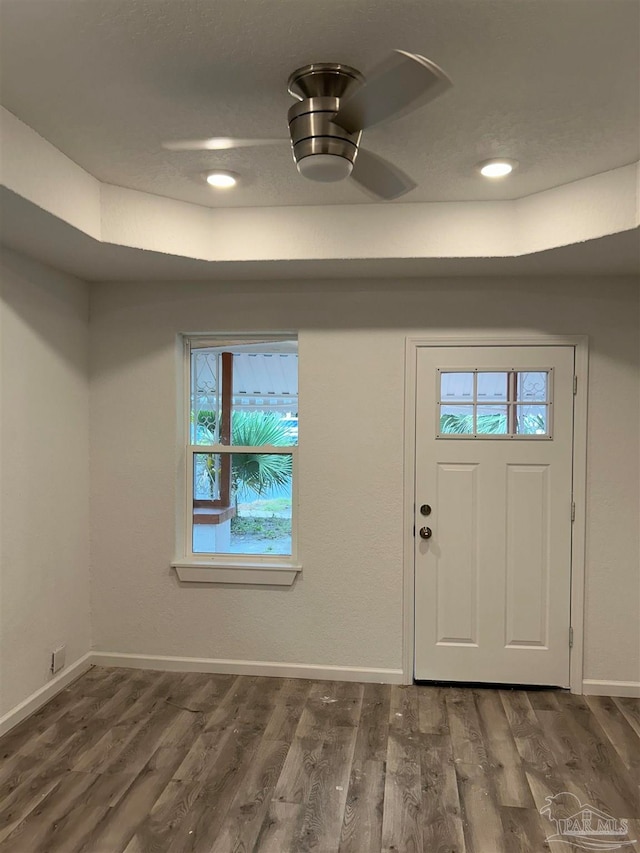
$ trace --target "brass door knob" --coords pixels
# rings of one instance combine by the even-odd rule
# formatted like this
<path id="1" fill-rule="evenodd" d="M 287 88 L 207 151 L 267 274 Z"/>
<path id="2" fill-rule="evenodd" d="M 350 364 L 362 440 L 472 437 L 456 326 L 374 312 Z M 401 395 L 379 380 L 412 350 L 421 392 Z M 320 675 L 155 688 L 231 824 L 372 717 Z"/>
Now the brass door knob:
<path id="1" fill-rule="evenodd" d="M 432 534 L 432 531 L 430 527 L 423 527 L 419 529 L 419 534 L 421 538 L 426 540 L 427 539 L 431 538 Z"/>

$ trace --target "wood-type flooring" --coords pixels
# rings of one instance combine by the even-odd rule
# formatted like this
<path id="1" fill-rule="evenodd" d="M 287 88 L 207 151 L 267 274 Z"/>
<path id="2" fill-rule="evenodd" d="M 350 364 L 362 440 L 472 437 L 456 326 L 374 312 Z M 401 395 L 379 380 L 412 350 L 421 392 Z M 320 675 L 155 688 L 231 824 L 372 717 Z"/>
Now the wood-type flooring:
<path id="1" fill-rule="evenodd" d="M 94 667 L 0 740 L 0 853 L 423 853 L 571 853 L 583 849 L 565 839 L 546 841 L 562 824 L 555 822 L 588 805 L 593 821 L 603 813 L 628 822 L 628 834 L 598 836 L 599 842 L 623 845 L 596 848 L 640 852 L 640 700 L 575 696 L 562 691 L 536 691 L 427 686 L 401 686 L 193 673 L 171 673 Z"/>

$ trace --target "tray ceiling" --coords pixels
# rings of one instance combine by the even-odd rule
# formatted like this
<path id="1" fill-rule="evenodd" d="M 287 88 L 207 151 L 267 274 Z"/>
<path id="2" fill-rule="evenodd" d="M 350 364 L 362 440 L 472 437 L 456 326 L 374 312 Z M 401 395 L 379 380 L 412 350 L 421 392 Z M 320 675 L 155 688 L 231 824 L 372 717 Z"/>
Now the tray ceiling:
<path id="1" fill-rule="evenodd" d="M 407 171 L 419 184 L 402 202 L 437 202 L 518 198 L 634 162 L 639 156 L 638 25 L 639 4 L 634 0 L 407 0 L 283 0 L 169 0 L 1 0 L 0 11 L 1 100 L 5 107 L 93 176 L 106 183 L 212 207 L 371 204 L 353 184 L 318 185 L 297 175 L 286 141 L 281 147 L 219 152 L 167 152 L 159 146 L 163 139 L 217 135 L 287 137 L 286 112 L 292 101 L 285 88 L 288 75 L 295 67 L 313 61 L 341 61 L 366 71 L 394 47 L 424 54 L 442 66 L 454 81 L 454 89 L 426 108 L 365 133 L 364 144 Z M 494 156 L 514 157 L 522 165 L 511 178 L 495 183 L 484 181 L 473 170 L 478 161 Z M 215 166 L 238 171 L 244 180 L 238 189 L 225 195 L 211 191 L 200 179 L 200 173 Z"/>

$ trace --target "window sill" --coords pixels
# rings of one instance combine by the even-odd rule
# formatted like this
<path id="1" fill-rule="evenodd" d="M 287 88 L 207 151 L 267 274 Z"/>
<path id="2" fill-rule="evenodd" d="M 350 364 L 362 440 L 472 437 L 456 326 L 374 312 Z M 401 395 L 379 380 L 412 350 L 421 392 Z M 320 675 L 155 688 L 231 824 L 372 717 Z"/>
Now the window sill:
<path id="1" fill-rule="evenodd" d="M 180 581 L 190 583 L 212 583 L 291 586 L 302 567 L 298 565 L 284 562 L 280 563 L 248 562 L 222 562 L 213 564 L 211 561 L 177 560 L 171 563 L 177 574 Z"/>

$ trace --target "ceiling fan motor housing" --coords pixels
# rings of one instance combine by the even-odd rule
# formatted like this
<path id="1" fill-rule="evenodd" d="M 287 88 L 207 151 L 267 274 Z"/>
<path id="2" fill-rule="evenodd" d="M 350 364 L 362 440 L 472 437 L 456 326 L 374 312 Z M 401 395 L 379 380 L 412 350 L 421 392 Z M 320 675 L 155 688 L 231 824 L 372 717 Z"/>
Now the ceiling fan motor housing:
<path id="1" fill-rule="evenodd" d="M 341 97 L 355 85 L 360 85 L 364 80 L 363 76 L 353 68 L 335 63 L 324 63 L 305 66 L 294 72 L 289 79 L 289 92 L 300 100 L 289 109 L 288 118 L 294 160 L 300 173 L 311 179 L 324 182 L 330 182 L 344 179 L 350 175 L 357 154 L 361 131 L 350 133 L 332 121 L 339 108 Z"/>

